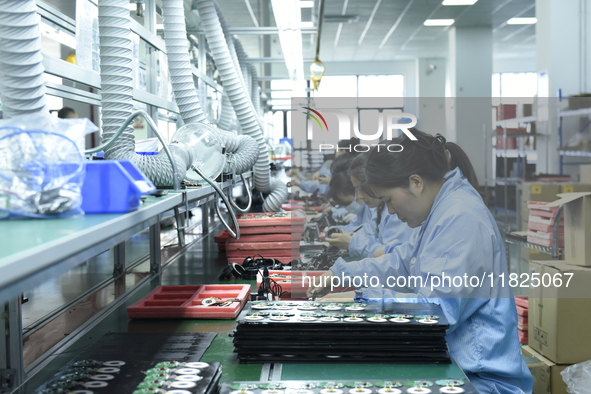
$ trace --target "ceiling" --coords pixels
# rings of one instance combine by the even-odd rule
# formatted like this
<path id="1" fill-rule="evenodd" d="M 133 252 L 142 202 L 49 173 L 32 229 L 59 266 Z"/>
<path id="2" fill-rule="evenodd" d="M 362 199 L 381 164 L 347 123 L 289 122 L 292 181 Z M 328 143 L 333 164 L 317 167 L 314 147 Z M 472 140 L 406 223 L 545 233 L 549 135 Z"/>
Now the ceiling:
<path id="1" fill-rule="evenodd" d="M 320 58 L 323 62 L 380 61 L 390 61 L 447 56 L 449 27 L 427 27 L 422 24 L 427 19 L 454 19 L 456 27 L 490 27 L 493 31 L 493 55 L 495 59 L 523 57 L 535 58 L 536 43 L 535 38 L 535 25 L 507 25 L 506 21 L 514 17 L 535 17 L 535 0 L 480 0 L 472 6 L 441 6 L 442 0 L 325 0 L 325 20 L 342 15 L 358 16 L 358 21 L 353 23 L 325 22 L 322 27 Z M 276 26 L 271 11 L 269 24 L 264 24 L 262 9 L 270 6 L 269 0 L 218 0 L 228 22 L 233 27 L 255 27 L 255 23 L 248 10 L 247 2 L 259 26 Z M 259 58 L 264 56 L 261 36 L 243 34 L 239 36 L 249 57 Z M 303 59 L 315 58 L 316 34 L 303 34 Z M 281 49 L 276 34 L 271 37 L 272 44 L 270 58 L 282 57 Z M 315 0 L 312 18 L 316 27 L 319 1 Z M 303 20 L 311 18 L 304 11 Z"/>

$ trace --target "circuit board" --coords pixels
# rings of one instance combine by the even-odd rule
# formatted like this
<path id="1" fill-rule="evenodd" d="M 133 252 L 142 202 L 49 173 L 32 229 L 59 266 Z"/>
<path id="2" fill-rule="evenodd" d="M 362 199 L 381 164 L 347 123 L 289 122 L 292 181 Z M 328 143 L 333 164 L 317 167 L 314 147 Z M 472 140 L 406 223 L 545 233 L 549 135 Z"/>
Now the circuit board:
<path id="1" fill-rule="evenodd" d="M 221 375 L 220 363 L 206 363 L 199 360 L 215 336 L 215 333 L 177 334 L 150 334 L 112 333 L 106 335 L 81 355 L 66 365 L 49 381 L 36 390 L 35 394 L 142 394 L 155 393 L 178 394 L 217 394 Z"/>
<path id="2" fill-rule="evenodd" d="M 387 381 L 380 380 L 362 381 L 284 381 L 262 382 L 238 382 L 222 383 L 219 394 L 407 394 L 428 394 L 432 393 L 455 394 L 477 394 L 478 392 L 468 380 L 460 378 L 456 379 L 399 379 Z"/>

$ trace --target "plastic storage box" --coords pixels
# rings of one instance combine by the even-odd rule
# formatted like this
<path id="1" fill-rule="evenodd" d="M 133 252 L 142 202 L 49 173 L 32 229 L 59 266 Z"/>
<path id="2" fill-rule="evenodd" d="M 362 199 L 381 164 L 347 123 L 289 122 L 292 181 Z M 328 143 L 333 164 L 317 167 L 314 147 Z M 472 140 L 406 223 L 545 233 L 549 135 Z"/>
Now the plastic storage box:
<path id="1" fill-rule="evenodd" d="M 141 196 L 155 192 L 156 188 L 148 178 L 130 161 L 123 160 L 119 161 L 103 160 L 86 162 L 86 175 L 82 190 L 82 210 L 86 213 L 122 213 L 134 210 L 140 206 Z"/>

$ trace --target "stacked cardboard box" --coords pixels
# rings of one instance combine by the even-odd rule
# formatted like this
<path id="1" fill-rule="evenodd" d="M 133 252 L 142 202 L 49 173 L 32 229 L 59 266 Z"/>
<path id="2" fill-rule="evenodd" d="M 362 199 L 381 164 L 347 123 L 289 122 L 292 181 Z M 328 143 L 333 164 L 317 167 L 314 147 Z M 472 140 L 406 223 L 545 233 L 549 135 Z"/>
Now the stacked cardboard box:
<path id="1" fill-rule="evenodd" d="M 576 192 L 572 193 L 562 194 L 560 199 L 547 205 L 548 208 L 557 207 L 564 204 L 565 252 L 564 254 L 566 263 L 581 266 L 591 266 L 591 235 L 591 192 Z"/>
<path id="2" fill-rule="evenodd" d="M 518 336 L 521 344 L 528 344 L 528 296 L 516 296 L 515 299 L 518 317 Z"/>
<path id="3" fill-rule="evenodd" d="M 534 350 L 529 346 L 522 346 L 521 349 L 522 353 L 534 380 L 533 394 L 566 394 L 567 385 L 564 382 L 560 373 L 569 365 L 558 365 Z"/>
<path id="4" fill-rule="evenodd" d="M 565 391 L 559 372 L 569 365 L 582 362 L 591 359 L 591 341 L 589 341 L 589 328 L 591 324 L 591 285 L 591 267 L 582 267 L 570 264 L 564 261 L 531 261 L 529 271 L 531 279 L 529 291 L 529 319 L 528 323 L 529 337 L 529 347 L 547 359 L 545 363 L 544 370 L 533 373 L 536 380 L 534 386 L 534 394 L 543 393 L 561 394 Z M 546 387 L 545 392 L 539 387 Z"/>

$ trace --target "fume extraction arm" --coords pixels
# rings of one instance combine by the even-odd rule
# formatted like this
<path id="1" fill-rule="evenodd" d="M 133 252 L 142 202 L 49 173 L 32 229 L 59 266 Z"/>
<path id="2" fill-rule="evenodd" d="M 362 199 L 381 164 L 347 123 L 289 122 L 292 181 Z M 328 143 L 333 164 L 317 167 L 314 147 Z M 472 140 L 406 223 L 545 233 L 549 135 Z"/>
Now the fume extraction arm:
<path id="1" fill-rule="evenodd" d="M 175 97 L 183 120 L 193 131 L 179 129 L 167 147 L 147 113 L 133 111 L 133 74 L 131 66 L 132 48 L 128 0 L 99 0 L 99 16 L 103 139 L 106 158 L 131 160 L 158 186 L 176 186 L 184 178 L 200 177 L 209 181 L 208 176 L 217 176 L 223 166 L 211 166 L 190 144 L 196 139 L 214 146 L 218 138 L 231 157 L 231 170 L 240 175 L 254 166 L 255 187 L 262 192 L 270 194 L 262 207 L 267 211 L 278 211 L 287 197 L 287 188 L 280 180 L 270 180 L 269 157 L 254 104 L 249 95 L 259 94 L 255 68 L 245 62 L 245 54 L 239 42 L 223 32 L 220 19 L 225 26 L 225 21 L 213 1 L 199 1 L 197 5 L 211 50 L 225 89 L 225 103 L 230 100 L 244 135 L 238 136 L 232 132 L 217 130 L 209 124 L 202 110 L 194 84 L 188 50 L 183 0 L 167 0 L 163 2 L 163 15 L 170 73 Z M 7 0 L 0 3 L 0 12 L 4 15 L 0 20 L 0 59 L 3 71 L 0 75 L 0 91 L 5 117 L 46 111 L 42 58 L 37 14 L 34 0 Z M 143 156 L 135 154 L 133 130 L 128 121 L 139 114 L 144 115 L 166 148 L 156 156 Z M 231 126 L 234 113 L 225 108 L 220 124 L 221 128 Z M 210 173 L 204 175 L 201 167 L 209 167 Z M 179 139 L 183 134 L 189 138 Z M 228 206 L 227 199 L 222 196 Z"/>

